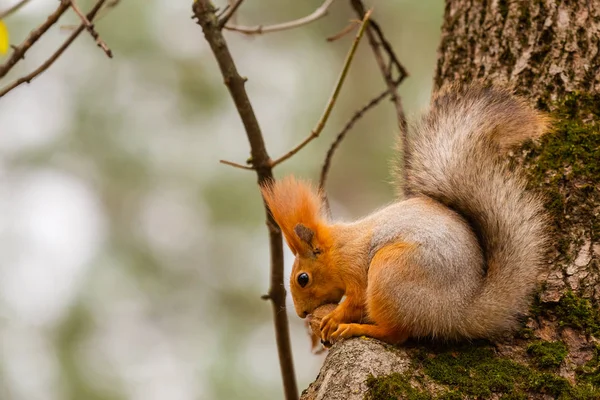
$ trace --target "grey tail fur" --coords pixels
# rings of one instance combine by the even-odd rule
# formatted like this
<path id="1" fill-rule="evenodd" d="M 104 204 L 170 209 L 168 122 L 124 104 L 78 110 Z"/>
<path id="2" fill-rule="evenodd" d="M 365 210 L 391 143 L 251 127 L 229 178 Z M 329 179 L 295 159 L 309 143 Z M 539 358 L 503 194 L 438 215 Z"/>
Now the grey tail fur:
<path id="1" fill-rule="evenodd" d="M 456 211 L 470 223 L 480 242 L 487 265 L 487 274 L 480 292 L 467 312 L 470 337 L 486 337 L 514 327 L 518 317 L 527 311 L 547 244 L 546 223 L 542 200 L 534 194 L 526 191 L 524 178 L 510 170 L 502 156 L 513 146 L 525 140 L 543 135 L 549 125 L 549 119 L 506 90 L 480 86 L 473 86 L 466 89 L 449 88 L 433 98 L 430 112 L 411 127 L 405 162 L 406 190 L 412 196 L 428 196 Z"/>

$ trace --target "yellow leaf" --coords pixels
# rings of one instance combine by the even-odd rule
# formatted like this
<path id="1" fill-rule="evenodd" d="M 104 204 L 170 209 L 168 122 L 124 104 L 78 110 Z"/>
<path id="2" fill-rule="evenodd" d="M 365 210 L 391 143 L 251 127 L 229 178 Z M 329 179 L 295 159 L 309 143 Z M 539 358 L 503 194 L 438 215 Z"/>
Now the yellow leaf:
<path id="1" fill-rule="evenodd" d="M 8 51 L 9 45 L 9 38 L 8 31 L 3 21 L 1 19 L 0 22 L 0 54 L 4 54 Z"/>

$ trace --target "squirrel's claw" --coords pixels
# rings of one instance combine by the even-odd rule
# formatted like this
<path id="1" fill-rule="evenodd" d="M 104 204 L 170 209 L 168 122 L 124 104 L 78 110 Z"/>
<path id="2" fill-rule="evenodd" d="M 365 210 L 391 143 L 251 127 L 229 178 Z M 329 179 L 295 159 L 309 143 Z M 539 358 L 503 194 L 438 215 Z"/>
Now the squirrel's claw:
<path id="1" fill-rule="evenodd" d="M 343 324 L 343 323 L 338 325 L 337 329 L 331 334 L 330 338 L 332 342 L 336 342 L 341 339 L 346 339 L 357 335 L 354 334 L 353 326 L 354 324 Z"/>
<path id="2" fill-rule="evenodd" d="M 323 318 L 320 328 L 321 328 L 321 338 L 323 341 L 330 342 L 331 334 L 337 330 L 339 325 L 339 321 L 334 314 L 334 311 Z"/>

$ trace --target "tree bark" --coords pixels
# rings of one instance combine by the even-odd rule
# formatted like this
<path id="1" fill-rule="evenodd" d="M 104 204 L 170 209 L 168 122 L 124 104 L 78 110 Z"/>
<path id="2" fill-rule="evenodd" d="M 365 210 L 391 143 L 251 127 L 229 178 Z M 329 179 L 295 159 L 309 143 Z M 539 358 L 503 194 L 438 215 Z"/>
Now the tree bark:
<path id="1" fill-rule="evenodd" d="M 548 268 L 540 277 L 540 289 L 528 318 L 520 331 L 496 343 L 482 342 L 465 344 L 413 343 L 397 348 L 370 339 L 356 338 L 340 342 L 331 348 L 318 377 L 302 394 L 302 399 L 351 399 L 374 398 L 441 399 L 481 398 L 540 399 L 600 399 L 600 345 L 600 314 L 597 309 L 600 298 L 600 122 L 600 0 L 568 1 L 447 0 L 434 87 L 438 88 L 450 82 L 468 83 L 476 79 L 513 88 L 539 108 L 549 112 L 555 119 L 555 129 L 539 143 L 525 145 L 511 160 L 525 167 L 532 189 L 544 194 L 548 211 L 552 218 L 553 247 L 548 256 Z"/>

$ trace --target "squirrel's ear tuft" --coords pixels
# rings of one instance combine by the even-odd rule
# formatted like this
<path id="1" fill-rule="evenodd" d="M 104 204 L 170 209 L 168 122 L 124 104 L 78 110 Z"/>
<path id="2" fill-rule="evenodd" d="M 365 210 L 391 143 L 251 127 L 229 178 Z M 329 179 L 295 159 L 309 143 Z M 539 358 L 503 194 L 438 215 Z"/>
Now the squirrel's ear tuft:
<path id="1" fill-rule="evenodd" d="M 313 251 L 313 245 L 323 248 L 330 239 L 326 231 L 325 222 L 321 214 L 322 206 L 322 198 L 313 188 L 310 183 L 289 176 L 277 181 L 271 181 L 261 186 L 261 191 L 273 217 L 281 229 L 290 248 L 295 255 Z"/>

